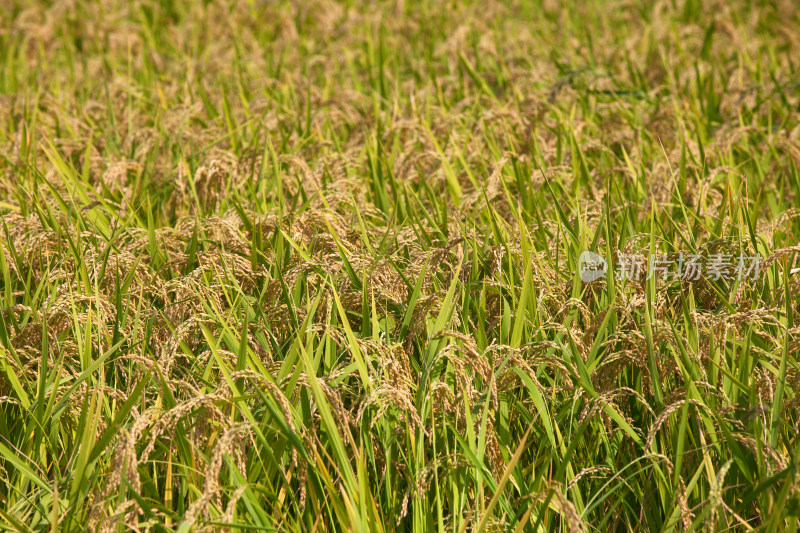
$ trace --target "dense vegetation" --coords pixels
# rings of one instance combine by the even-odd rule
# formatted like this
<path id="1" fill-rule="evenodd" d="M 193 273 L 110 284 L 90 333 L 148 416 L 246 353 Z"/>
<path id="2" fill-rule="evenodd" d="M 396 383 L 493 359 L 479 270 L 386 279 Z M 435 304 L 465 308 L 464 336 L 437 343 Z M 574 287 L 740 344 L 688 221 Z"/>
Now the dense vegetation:
<path id="1" fill-rule="evenodd" d="M 0 6 L 0 529 L 7 530 L 479 531 L 796 531 L 800 507 L 798 269 L 800 215 L 800 19 L 792 1 L 535 2 L 227 2 L 13 0 Z M 615 277 L 622 255 L 637 257 L 643 273 L 653 272 L 653 257 L 728 259 L 726 275 Z M 578 259 L 588 249 L 609 260 L 609 275 L 584 284 Z M 753 275 L 733 277 L 738 257 L 763 258 Z"/>

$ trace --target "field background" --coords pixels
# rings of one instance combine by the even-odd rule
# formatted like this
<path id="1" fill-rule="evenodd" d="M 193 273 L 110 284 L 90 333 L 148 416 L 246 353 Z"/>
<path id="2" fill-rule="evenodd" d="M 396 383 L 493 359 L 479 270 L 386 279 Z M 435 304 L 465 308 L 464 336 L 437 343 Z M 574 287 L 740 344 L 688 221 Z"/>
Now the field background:
<path id="1" fill-rule="evenodd" d="M 798 250 L 800 191 L 800 22 L 794 2 L 647 2 L 335 2 L 10 1 L 0 8 L 0 529 L 23 531 L 330 531 L 796 531 L 800 507 L 798 424 Z M 761 254 L 764 260 L 757 278 L 580 282 L 576 262 L 582 250 L 594 250 L 614 263 L 619 253 Z"/>

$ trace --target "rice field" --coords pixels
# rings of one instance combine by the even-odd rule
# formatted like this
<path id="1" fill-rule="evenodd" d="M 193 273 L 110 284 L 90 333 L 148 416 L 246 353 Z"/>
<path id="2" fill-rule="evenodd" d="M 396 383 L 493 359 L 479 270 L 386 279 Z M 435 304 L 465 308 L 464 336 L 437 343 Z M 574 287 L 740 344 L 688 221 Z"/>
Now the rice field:
<path id="1" fill-rule="evenodd" d="M 335 1 L 9 0 L 0 4 L 0 531 L 216 531 L 503 531 L 568 532 L 797 531 L 800 518 L 800 328 L 795 324 L 800 307 L 800 12 L 793 1 L 521 1 Z"/>

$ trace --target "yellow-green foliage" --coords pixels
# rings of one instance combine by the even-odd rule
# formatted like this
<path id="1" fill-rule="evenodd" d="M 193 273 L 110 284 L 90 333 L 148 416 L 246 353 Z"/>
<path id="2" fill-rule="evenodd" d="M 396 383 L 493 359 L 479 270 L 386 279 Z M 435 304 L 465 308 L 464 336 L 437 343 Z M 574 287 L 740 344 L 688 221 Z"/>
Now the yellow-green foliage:
<path id="1" fill-rule="evenodd" d="M 526 2 L 302 1 L 4 0 L 0 12 L 0 530 L 39 531 L 477 531 L 795 531 L 800 511 L 798 428 L 798 248 L 800 201 L 800 21 L 793 1 Z M 650 254 L 762 256 L 758 275 L 730 279 L 705 273 L 696 279 L 580 280 L 578 259 L 588 249 L 618 266 L 625 254 L 641 254 L 646 273 Z"/>

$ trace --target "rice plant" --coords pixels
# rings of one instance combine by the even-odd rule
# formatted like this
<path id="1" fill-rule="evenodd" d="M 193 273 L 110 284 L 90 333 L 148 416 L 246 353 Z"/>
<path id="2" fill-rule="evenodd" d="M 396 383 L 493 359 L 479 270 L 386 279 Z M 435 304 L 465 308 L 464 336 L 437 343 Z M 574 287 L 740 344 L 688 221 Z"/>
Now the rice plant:
<path id="1" fill-rule="evenodd" d="M 799 396 L 800 226 L 800 14 L 792 1 L 599 1 L 335 1 L 8 0 L 0 12 L 0 531 L 564 531 L 797 531 L 800 514 Z"/>

